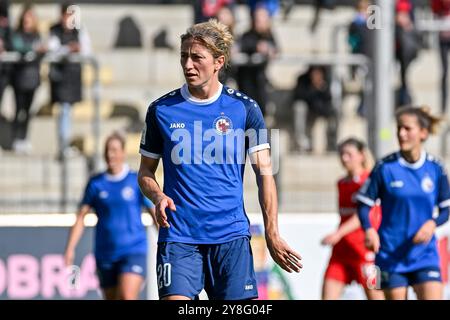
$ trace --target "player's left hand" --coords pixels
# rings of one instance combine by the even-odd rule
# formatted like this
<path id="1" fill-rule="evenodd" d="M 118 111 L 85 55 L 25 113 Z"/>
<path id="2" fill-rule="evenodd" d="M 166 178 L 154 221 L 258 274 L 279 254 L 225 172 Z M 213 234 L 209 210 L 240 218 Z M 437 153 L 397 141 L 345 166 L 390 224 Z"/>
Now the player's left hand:
<path id="1" fill-rule="evenodd" d="M 417 233 L 415 235 L 413 239 L 413 243 L 417 244 L 421 243 L 425 243 L 429 242 L 434 234 L 435 229 L 436 227 L 436 223 L 432 220 L 428 220 L 428 221 L 424 223 Z"/>
<path id="2" fill-rule="evenodd" d="M 337 244 L 341 239 L 341 237 L 336 233 L 331 233 L 322 239 L 321 244 L 324 245 L 328 245 L 333 246 Z"/>
<path id="3" fill-rule="evenodd" d="M 272 239 L 266 236 L 266 240 L 269 251 L 273 259 L 281 268 L 290 273 L 294 272 L 293 271 L 298 273 L 303 266 L 300 262 L 301 258 L 302 259 L 300 255 L 288 246 L 286 242 L 282 239 L 278 237 L 276 239 Z"/>
<path id="4" fill-rule="evenodd" d="M 168 228 L 170 227 L 167 216 L 165 211 L 167 207 L 169 209 L 172 211 L 176 211 L 176 207 L 173 200 L 169 197 L 162 193 L 159 198 L 156 202 L 155 209 L 155 214 L 158 225 L 163 228 Z"/>

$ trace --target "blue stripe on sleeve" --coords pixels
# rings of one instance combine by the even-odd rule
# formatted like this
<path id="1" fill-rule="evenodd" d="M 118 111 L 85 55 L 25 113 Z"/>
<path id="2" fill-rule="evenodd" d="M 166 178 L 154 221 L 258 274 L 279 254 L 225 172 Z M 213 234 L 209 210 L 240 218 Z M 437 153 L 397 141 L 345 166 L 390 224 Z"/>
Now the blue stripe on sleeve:
<path id="1" fill-rule="evenodd" d="M 361 202 L 358 202 L 358 216 L 361 222 L 361 225 L 364 230 L 366 230 L 372 227 L 369 216 L 370 214 L 371 207 Z"/>
<path id="2" fill-rule="evenodd" d="M 448 221 L 449 217 L 449 207 L 444 207 L 446 208 L 440 208 L 439 210 L 439 214 L 436 218 L 432 219 L 435 221 L 437 227 L 443 224 Z"/>

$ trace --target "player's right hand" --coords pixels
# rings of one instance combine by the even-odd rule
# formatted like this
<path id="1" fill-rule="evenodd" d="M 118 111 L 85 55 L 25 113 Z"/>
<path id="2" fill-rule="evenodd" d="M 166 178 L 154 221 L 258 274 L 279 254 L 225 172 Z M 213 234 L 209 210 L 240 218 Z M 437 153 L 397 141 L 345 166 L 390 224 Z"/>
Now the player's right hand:
<path id="1" fill-rule="evenodd" d="M 73 265 L 74 257 L 75 259 L 75 254 L 74 250 L 67 250 L 64 255 L 64 260 L 65 266 L 69 266 Z"/>
<path id="2" fill-rule="evenodd" d="M 158 202 L 155 207 L 155 213 L 157 221 L 159 226 L 163 228 L 169 228 L 170 226 L 168 222 L 166 212 L 165 213 L 166 208 L 168 208 L 172 211 L 176 211 L 176 207 L 173 200 L 169 197 L 163 194 Z"/>
<path id="3" fill-rule="evenodd" d="M 372 251 L 376 253 L 378 253 L 380 246 L 380 241 L 378 233 L 374 228 L 370 228 L 366 230 L 365 235 L 365 245 L 367 249 Z"/>
<path id="4" fill-rule="evenodd" d="M 413 238 L 413 243 L 415 244 L 424 243 L 428 243 L 432 238 L 434 234 L 434 232 L 436 228 L 436 224 L 434 220 L 430 219 L 423 224 L 419 230 L 415 235 Z"/>

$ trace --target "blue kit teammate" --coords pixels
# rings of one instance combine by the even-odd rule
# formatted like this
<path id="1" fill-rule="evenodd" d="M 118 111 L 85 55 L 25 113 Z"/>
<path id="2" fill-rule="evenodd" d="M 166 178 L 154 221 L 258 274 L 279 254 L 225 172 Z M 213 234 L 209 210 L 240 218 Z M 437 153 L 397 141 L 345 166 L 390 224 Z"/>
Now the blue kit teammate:
<path id="1" fill-rule="evenodd" d="M 384 291 L 387 299 L 407 299 L 407 288 L 412 285 L 418 299 L 442 299 L 443 292 L 437 243 L 434 233 L 436 227 L 446 222 L 449 216 L 450 194 L 447 174 L 441 163 L 423 149 L 423 144 L 429 134 L 435 132 L 439 119 L 430 114 L 428 108 L 403 107 L 396 112 L 397 128 L 397 136 L 400 147 L 400 151 L 386 157 L 377 163 L 365 185 L 361 188 L 357 196 L 359 203 L 359 216 L 365 232 L 367 248 L 377 253 L 375 263 L 381 271 L 381 287 Z M 369 210 L 379 198 L 381 202 L 382 220 L 378 232 L 370 225 Z M 439 210 L 438 215 L 432 215 L 436 206 Z"/>
<path id="2" fill-rule="evenodd" d="M 146 276 L 147 266 L 147 240 L 146 231 L 141 219 L 142 206 L 148 209 L 156 226 L 155 211 L 153 204 L 142 195 L 137 180 L 137 173 L 130 170 L 125 161 L 125 140 L 119 133 L 114 133 L 106 139 L 105 148 L 105 158 L 107 165 L 107 171 L 92 177 L 88 182 L 75 223 L 71 229 L 68 240 L 65 253 L 65 262 L 68 267 L 73 264 L 75 249 L 82 235 L 84 228 L 84 218 L 93 208 L 98 218 L 95 235 L 95 255 L 98 275 L 104 298 L 108 300 L 122 299 L 127 300 L 137 299 L 141 288 Z"/>
<path id="3" fill-rule="evenodd" d="M 203 288 L 210 299 L 231 300 L 252 299 L 258 296 L 250 242 L 250 228 L 243 201 L 243 177 L 246 154 L 250 156 L 259 190 L 259 198 L 264 219 L 266 242 L 272 257 L 284 270 L 299 272 L 301 267 L 299 254 L 290 248 L 279 235 L 277 217 L 277 194 L 272 172 L 267 134 L 262 114 L 258 105 L 254 100 L 244 94 L 222 85 L 218 79 L 219 71 L 228 63 L 232 38 L 226 26 L 214 20 L 192 26 L 181 38 L 181 48 L 180 61 L 186 82 L 181 88 L 173 91 L 153 102 L 148 109 L 140 147 L 141 163 L 139 174 L 139 183 L 144 194 L 155 203 L 157 220 L 160 226 L 157 257 L 157 274 L 160 300 L 197 299 Z M 154 175 L 161 157 L 164 170 L 164 187 L 162 192 Z"/>

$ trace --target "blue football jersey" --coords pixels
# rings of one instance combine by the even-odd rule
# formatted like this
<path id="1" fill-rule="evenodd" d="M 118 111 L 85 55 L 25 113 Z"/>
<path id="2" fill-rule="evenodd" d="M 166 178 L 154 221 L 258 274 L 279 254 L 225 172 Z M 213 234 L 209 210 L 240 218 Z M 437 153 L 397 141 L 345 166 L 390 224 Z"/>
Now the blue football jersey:
<path id="1" fill-rule="evenodd" d="M 130 254 L 147 253 L 147 238 L 145 228 L 141 220 L 142 207 L 150 208 L 154 206 L 141 192 L 137 180 L 137 173 L 130 171 L 126 166 L 122 173 L 117 175 L 111 175 L 105 172 L 92 177 L 88 183 L 81 204 L 91 206 L 94 210 L 98 218 L 95 235 L 95 255 L 97 259 L 104 261 L 114 261 L 124 255 Z"/>
<path id="2" fill-rule="evenodd" d="M 170 228 L 160 228 L 159 242 L 168 241 L 196 244 L 206 244 L 223 243 L 245 236 L 250 236 L 248 219 L 244 208 L 243 195 L 243 177 L 246 154 L 269 148 L 267 133 L 263 117 L 258 105 L 254 100 L 239 92 L 221 85 L 217 94 L 206 100 L 198 100 L 190 94 L 186 84 L 182 88 L 175 90 L 152 103 L 148 109 L 139 152 L 144 156 L 157 159 L 162 157 L 164 173 L 164 183 L 163 192 L 175 201 L 176 212 L 166 211 Z"/>
<path id="3" fill-rule="evenodd" d="M 435 207 L 445 208 L 450 206 L 450 194 L 447 174 L 440 162 L 430 155 L 423 151 L 419 160 L 414 163 L 408 163 L 399 152 L 389 155 L 377 163 L 370 176 L 358 193 L 357 200 L 369 206 L 373 206 L 376 200 L 381 199 L 382 221 L 378 231 L 380 236 L 380 250 L 376 258 L 376 264 L 384 271 L 401 273 L 415 271 L 422 268 L 433 267 L 439 267 L 439 259 L 435 235 L 429 243 L 413 244 L 412 240 L 422 225 L 428 220 L 432 219 Z"/>

